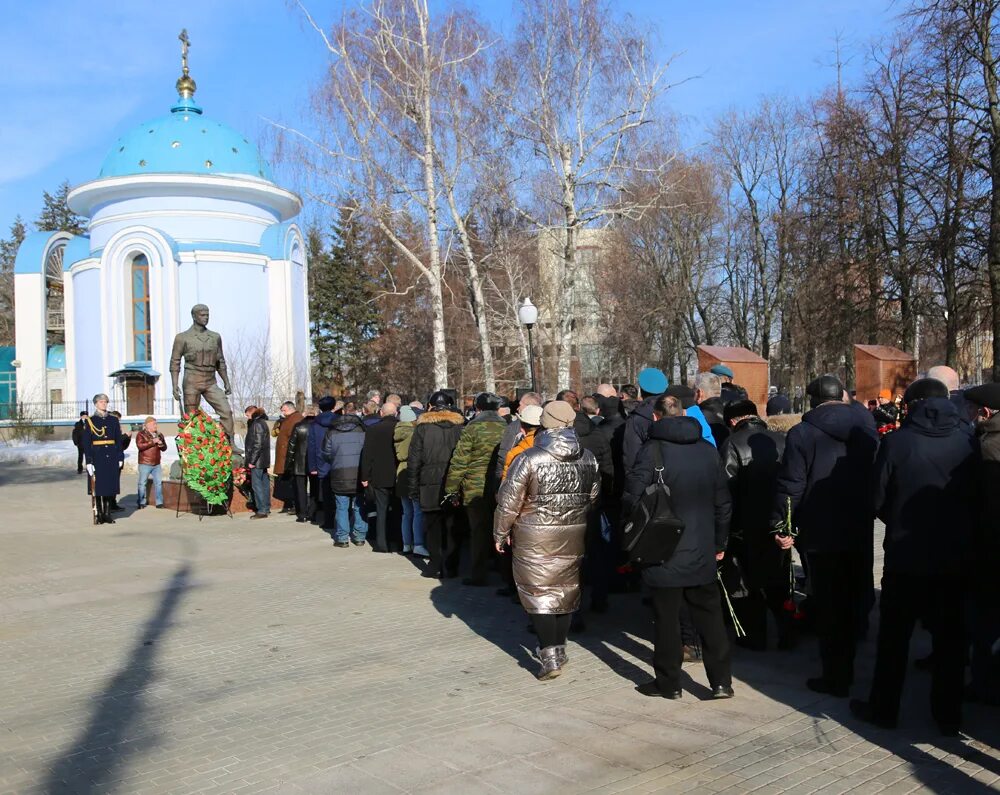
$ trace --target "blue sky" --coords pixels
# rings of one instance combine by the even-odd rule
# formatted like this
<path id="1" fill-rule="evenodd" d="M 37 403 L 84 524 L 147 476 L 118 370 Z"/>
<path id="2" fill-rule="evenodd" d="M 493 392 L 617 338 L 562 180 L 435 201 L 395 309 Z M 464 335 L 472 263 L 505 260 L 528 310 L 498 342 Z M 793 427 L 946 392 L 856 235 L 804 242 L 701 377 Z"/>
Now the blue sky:
<path id="1" fill-rule="evenodd" d="M 186 26 L 192 41 L 190 64 L 205 113 L 265 142 L 270 119 L 296 124 L 305 117 L 310 89 L 321 77 L 326 57 L 322 43 L 289 0 L 203 0 L 199 3 L 156 0 L 37 0 L 5 4 L 0 44 L 6 67 L 0 74 L 0 92 L 5 105 L 0 132 L 0 236 L 5 236 L 16 214 L 30 221 L 38 214 L 42 189 L 54 190 L 65 178 L 75 185 L 93 178 L 116 138 L 132 126 L 166 113 L 175 96 L 173 85 L 179 73 L 179 30 Z M 620 0 L 614 5 L 644 22 L 662 60 L 677 54 L 667 78 L 674 83 L 693 78 L 669 91 L 666 103 L 682 120 L 685 143 L 697 147 L 711 118 L 731 107 L 750 106 L 761 94 L 806 97 L 834 82 L 833 43 L 838 32 L 847 48 L 847 80 L 861 72 L 869 43 L 892 30 L 900 7 L 883 0 Z M 514 16 L 512 0 L 470 2 L 497 28 L 509 27 Z M 330 23 L 345 5 L 341 0 L 302 0 L 318 18 Z"/>

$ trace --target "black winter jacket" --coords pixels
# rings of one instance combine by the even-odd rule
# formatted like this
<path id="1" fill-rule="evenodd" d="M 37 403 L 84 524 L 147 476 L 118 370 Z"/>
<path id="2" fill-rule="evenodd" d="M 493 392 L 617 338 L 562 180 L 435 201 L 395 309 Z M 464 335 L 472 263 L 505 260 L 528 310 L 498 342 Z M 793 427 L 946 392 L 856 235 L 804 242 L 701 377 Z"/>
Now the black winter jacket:
<path id="1" fill-rule="evenodd" d="M 717 450 L 702 438 L 701 425 L 692 417 L 668 417 L 655 422 L 649 430 L 649 439 L 643 446 L 627 479 L 623 506 L 627 515 L 656 476 L 652 445 L 660 445 L 664 467 L 663 478 L 671 493 L 671 503 L 676 515 L 686 523 L 674 555 L 666 563 L 643 569 L 643 579 L 650 587 L 688 587 L 708 584 L 715 581 L 717 569 L 716 553 L 726 549 L 731 517 L 731 498 Z"/>
<path id="2" fill-rule="evenodd" d="M 299 476 L 307 476 L 310 471 L 308 461 L 308 448 L 309 430 L 315 418 L 307 416 L 297 423 L 293 429 L 288 442 L 284 473 Z"/>
<path id="3" fill-rule="evenodd" d="M 1000 414 L 996 414 L 986 421 L 980 421 L 977 427 L 981 448 L 980 495 L 978 509 L 978 530 L 975 542 L 977 563 L 974 569 L 976 582 L 974 589 L 984 599 L 994 605 L 1000 603 L 1000 576 L 996 575 L 1000 567 Z"/>
<path id="4" fill-rule="evenodd" d="M 338 495 L 353 495 L 358 493 L 360 460 L 365 438 L 365 431 L 361 419 L 354 415 L 335 416 L 323 439 L 321 457 L 329 469 L 328 475 L 332 492 Z"/>
<path id="5" fill-rule="evenodd" d="M 259 408 L 252 416 L 248 424 L 245 445 L 244 458 L 247 465 L 260 469 L 269 469 L 271 464 L 271 437 L 267 422 L 266 413 Z"/>
<path id="6" fill-rule="evenodd" d="M 366 427 L 364 445 L 361 457 L 361 479 L 373 488 L 391 489 L 395 486 L 397 465 L 394 440 L 394 433 L 398 418 L 389 415 L 376 423 Z"/>
<path id="7" fill-rule="evenodd" d="M 729 435 L 729 428 L 724 419 L 724 410 L 725 404 L 720 396 L 713 398 L 709 398 L 700 403 L 699 406 L 709 426 L 716 443 L 716 447 L 721 451 L 722 444 Z"/>
<path id="8" fill-rule="evenodd" d="M 648 438 L 649 430 L 654 422 L 653 409 L 658 396 L 644 399 L 628 417 L 625 423 L 623 434 L 623 465 L 626 479 L 630 479 L 630 472 L 635 464 L 640 449 Z"/>
<path id="9" fill-rule="evenodd" d="M 976 527 L 980 465 L 979 441 L 966 431 L 955 405 L 945 397 L 922 400 L 910 411 L 898 430 L 884 438 L 876 459 L 874 477 L 874 502 L 877 515 L 886 523 L 884 571 L 920 577 L 966 578 L 971 568 L 972 543 Z"/>
<path id="10" fill-rule="evenodd" d="M 785 519 L 787 498 L 791 500 L 793 519 L 799 530 L 797 548 L 809 552 L 854 552 L 871 555 L 874 515 L 869 491 L 872 465 L 877 447 L 877 435 L 871 414 L 859 403 L 829 402 L 807 412 L 801 422 L 788 431 L 771 519 L 772 526 Z"/>
<path id="11" fill-rule="evenodd" d="M 601 416 L 605 419 L 597 426 L 597 433 L 601 434 L 609 443 L 611 449 L 614 468 L 614 477 L 612 489 L 613 500 L 620 501 L 624 489 L 625 479 L 624 456 L 624 437 L 626 421 L 619 397 L 602 397 L 598 398 Z"/>
<path id="12" fill-rule="evenodd" d="M 767 423 L 757 416 L 739 423 L 719 449 L 733 502 L 729 547 L 730 555 L 738 560 L 746 585 L 752 588 L 787 585 L 786 553 L 776 545 L 770 527 L 770 521 L 779 470 L 785 445 L 785 434 L 768 429 Z"/>
<path id="13" fill-rule="evenodd" d="M 462 431 L 464 420 L 461 414 L 450 410 L 432 410 L 420 415 L 417 419 L 407 458 L 410 484 L 410 498 L 419 501 L 422 512 L 433 512 L 442 510 L 441 502 L 444 496 L 444 486 L 451 457 Z"/>
<path id="14" fill-rule="evenodd" d="M 611 446 L 607 438 L 599 432 L 599 428 L 584 412 L 577 412 L 574 428 L 582 449 L 591 451 L 597 461 L 601 483 L 601 496 L 602 502 L 612 497 L 615 470 Z"/>

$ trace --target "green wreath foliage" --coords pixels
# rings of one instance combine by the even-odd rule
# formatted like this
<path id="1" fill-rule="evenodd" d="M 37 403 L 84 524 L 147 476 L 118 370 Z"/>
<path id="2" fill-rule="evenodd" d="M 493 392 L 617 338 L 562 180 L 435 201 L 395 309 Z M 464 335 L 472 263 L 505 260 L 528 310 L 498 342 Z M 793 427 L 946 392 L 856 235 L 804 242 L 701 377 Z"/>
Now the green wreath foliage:
<path id="1" fill-rule="evenodd" d="M 190 413 L 185 413 L 178 427 L 177 442 L 186 485 L 204 498 L 208 505 L 222 505 L 228 501 L 233 471 L 231 445 L 221 426 L 216 420 L 199 409 Z"/>

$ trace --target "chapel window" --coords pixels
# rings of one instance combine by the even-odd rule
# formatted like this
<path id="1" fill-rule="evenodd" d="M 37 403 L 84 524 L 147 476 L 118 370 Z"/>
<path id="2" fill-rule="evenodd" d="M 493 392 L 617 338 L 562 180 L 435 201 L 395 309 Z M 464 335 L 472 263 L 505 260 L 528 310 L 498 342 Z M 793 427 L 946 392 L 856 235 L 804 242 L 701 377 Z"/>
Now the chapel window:
<path id="1" fill-rule="evenodd" d="M 138 254 L 133 258 L 131 266 L 131 280 L 133 345 L 134 361 L 151 361 L 149 263 L 147 257 L 143 254 Z"/>

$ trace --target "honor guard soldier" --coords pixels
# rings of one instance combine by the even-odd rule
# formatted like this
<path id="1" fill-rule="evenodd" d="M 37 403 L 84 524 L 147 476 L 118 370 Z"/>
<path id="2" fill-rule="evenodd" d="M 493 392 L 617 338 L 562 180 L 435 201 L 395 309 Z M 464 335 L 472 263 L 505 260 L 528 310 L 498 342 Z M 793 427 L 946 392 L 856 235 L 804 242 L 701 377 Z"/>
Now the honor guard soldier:
<path id="1" fill-rule="evenodd" d="M 124 457 L 121 428 L 118 419 L 107 411 L 109 397 L 102 393 L 94 396 L 93 401 L 96 409 L 93 415 L 86 418 L 81 435 L 81 447 L 84 453 L 88 475 L 88 494 L 92 494 L 96 501 L 97 523 L 115 523 L 110 511 L 115 497 L 120 493 L 120 466 Z"/>

